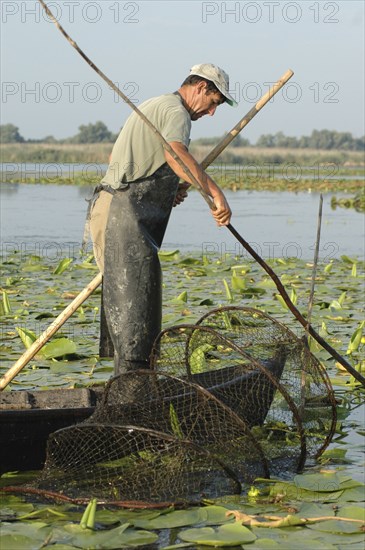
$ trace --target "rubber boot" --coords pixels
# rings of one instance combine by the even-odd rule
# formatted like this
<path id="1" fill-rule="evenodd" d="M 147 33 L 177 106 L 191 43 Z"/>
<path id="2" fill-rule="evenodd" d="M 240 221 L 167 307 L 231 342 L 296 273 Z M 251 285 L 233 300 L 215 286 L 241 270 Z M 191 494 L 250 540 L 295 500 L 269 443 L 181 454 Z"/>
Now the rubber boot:
<path id="1" fill-rule="evenodd" d="M 178 178 L 167 165 L 163 165 L 152 177 L 132 182 L 127 189 L 118 190 L 113 196 L 109 211 L 106 233 L 104 281 L 104 305 L 109 329 L 115 350 L 115 375 L 138 368 L 149 366 L 149 358 L 154 340 L 161 330 L 162 304 L 162 276 L 158 253 L 164 236 L 177 188 Z"/>

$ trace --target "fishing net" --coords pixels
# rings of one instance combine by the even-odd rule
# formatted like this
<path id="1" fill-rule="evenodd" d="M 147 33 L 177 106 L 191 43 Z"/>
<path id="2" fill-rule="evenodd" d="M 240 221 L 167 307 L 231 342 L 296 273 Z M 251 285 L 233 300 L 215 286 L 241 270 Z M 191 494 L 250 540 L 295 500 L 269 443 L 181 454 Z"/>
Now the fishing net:
<path id="1" fill-rule="evenodd" d="M 57 491 L 72 497 L 94 496 L 105 502 L 132 501 L 155 503 L 199 500 L 203 497 L 239 493 L 243 484 L 285 469 L 300 471 L 308 457 L 317 458 L 330 442 L 335 426 L 335 403 L 330 383 L 322 366 L 309 351 L 304 343 L 284 326 L 262 312 L 248 308 L 229 307 L 215 310 L 201 318 L 196 325 L 180 325 L 164 330 L 156 340 L 151 356 L 150 369 L 126 372 L 110 380 L 94 413 L 86 422 L 54 432 L 49 438 L 45 468 L 37 485 L 40 490 Z"/>

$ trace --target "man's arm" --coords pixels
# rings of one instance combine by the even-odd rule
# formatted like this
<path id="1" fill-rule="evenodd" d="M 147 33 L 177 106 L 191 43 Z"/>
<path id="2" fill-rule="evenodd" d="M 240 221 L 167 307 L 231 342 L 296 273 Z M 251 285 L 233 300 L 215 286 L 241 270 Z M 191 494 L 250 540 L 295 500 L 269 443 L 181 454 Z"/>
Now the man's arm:
<path id="1" fill-rule="evenodd" d="M 184 162 L 203 189 L 213 200 L 217 210 L 212 210 L 212 214 L 219 226 L 227 225 L 230 223 L 231 215 L 231 210 L 225 197 L 222 191 L 219 187 L 202 168 L 189 152 L 184 144 L 177 142 L 170 142 L 169 144 L 175 152 L 181 159 Z M 193 184 L 190 179 L 180 166 L 166 150 L 165 153 L 165 157 L 168 164 L 177 175 L 186 182 Z"/>

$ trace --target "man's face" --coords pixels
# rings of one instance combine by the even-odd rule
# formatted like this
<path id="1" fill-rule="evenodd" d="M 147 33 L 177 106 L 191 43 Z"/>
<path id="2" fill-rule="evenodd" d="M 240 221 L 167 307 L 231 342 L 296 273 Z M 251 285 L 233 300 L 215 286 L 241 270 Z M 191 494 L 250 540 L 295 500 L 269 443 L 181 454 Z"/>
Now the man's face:
<path id="1" fill-rule="evenodd" d="M 206 93 L 206 83 L 201 83 L 204 85 L 196 87 L 196 93 L 193 98 L 189 109 L 191 120 L 195 121 L 206 115 L 213 116 L 218 106 L 224 102 L 224 98 L 220 92 L 210 93 Z"/>

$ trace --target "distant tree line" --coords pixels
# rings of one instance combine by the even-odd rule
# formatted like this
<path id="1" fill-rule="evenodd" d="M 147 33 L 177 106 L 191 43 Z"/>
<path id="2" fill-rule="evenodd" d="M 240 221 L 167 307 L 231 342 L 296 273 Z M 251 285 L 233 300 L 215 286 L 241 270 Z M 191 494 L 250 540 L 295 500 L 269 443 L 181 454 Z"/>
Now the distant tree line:
<path id="1" fill-rule="evenodd" d="M 313 130 L 310 136 L 295 137 L 285 136 L 282 131 L 275 134 L 267 134 L 260 136 L 255 144 L 250 144 L 248 139 L 237 136 L 232 143 L 232 147 L 245 147 L 274 148 L 315 149 L 332 150 L 362 151 L 365 147 L 365 136 L 358 138 L 354 138 L 350 132 L 340 132 L 328 130 Z M 194 145 L 205 145 L 214 146 L 221 140 L 218 136 L 213 138 L 201 138 L 194 141 Z"/>
<path id="2" fill-rule="evenodd" d="M 251 144 L 248 139 L 238 136 L 236 137 L 231 146 L 236 148 L 241 147 L 276 148 L 313 149 L 355 151 L 362 151 L 365 147 L 365 136 L 358 138 L 354 138 L 350 132 L 340 132 L 329 130 L 313 130 L 310 136 L 293 137 L 285 136 L 282 131 L 275 134 L 265 134 L 260 137 L 255 144 Z M 58 140 L 52 136 L 48 136 L 42 139 L 36 140 L 33 139 L 25 140 L 19 132 L 19 128 L 12 124 L 0 125 L 0 143 L 52 143 L 56 144 L 69 143 L 81 144 L 94 143 L 113 143 L 116 139 L 118 134 L 112 133 L 102 121 L 79 126 L 77 134 L 69 138 Z M 219 137 L 211 137 L 194 140 L 194 145 L 205 145 L 214 146 L 223 138 Z"/>
<path id="3" fill-rule="evenodd" d="M 80 125 L 78 129 L 79 131 L 76 135 L 65 139 L 58 140 L 51 135 L 41 139 L 30 139 L 26 140 L 19 134 L 19 128 L 12 124 L 0 125 L 0 143 L 49 143 L 53 144 L 72 143 L 78 144 L 97 143 L 111 143 L 115 141 L 118 135 L 111 132 L 103 122 L 97 121 L 95 124 L 91 123 L 87 125 Z"/>
<path id="4" fill-rule="evenodd" d="M 286 136 L 281 131 L 273 135 L 271 134 L 262 135 L 258 140 L 256 144 L 257 147 L 274 148 L 272 147 L 298 148 L 303 149 L 307 148 L 329 150 L 333 149 L 340 150 L 359 151 L 364 149 L 365 143 L 365 136 L 358 138 L 354 138 L 350 132 L 340 132 L 328 130 L 313 130 L 310 136 L 303 136 L 299 138 Z"/>

